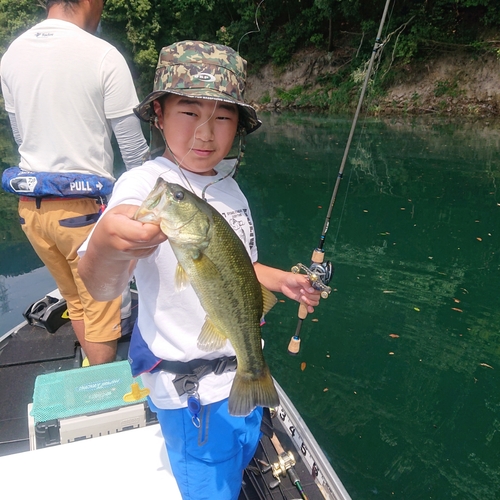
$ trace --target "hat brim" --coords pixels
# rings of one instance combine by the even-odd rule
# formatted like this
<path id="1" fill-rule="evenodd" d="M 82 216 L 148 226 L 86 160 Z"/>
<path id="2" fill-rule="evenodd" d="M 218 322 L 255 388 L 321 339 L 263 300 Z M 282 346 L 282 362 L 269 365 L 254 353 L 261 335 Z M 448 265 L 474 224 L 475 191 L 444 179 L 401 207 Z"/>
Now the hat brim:
<path id="1" fill-rule="evenodd" d="M 240 111 L 240 121 L 248 135 L 258 129 L 262 124 L 258 117 L 255 109 L 248 104 L 240 102 L 235 99 L 216 90 L 204 88 L 196 89 L 190 89 L 160 90 L 151 92 L 141 103 L 134 108 L 134 113 L 142 120 L 148 122 L 152 120 L 155 116 L 152 104 L 152 102 L 167 94 L 174 94 L 199 99 L 205 99 L 214 100 L 236 104 Z"/>

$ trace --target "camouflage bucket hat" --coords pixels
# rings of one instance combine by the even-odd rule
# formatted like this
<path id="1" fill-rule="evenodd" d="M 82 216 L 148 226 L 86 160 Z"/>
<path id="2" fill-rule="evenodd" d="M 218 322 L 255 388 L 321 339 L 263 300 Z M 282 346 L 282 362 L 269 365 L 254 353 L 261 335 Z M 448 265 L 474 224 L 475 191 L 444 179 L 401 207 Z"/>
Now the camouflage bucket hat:
<path id="1" fill-rule="evenodd" d="M 152 102 L 167 93 L 171 93 L 194 98 L 212 99 L 237 104 L 240 112 L 240 122 L 248 134 L 254 131 L 261 125 L 254 108 L 244 102 L 244 94 L 246 74 L 246 61 L 235 51 L 230 47 L 198 41 L 182 41 L 163 48 L 160 53 L 154 81 L 153 90 L 134 110 L 137 116 L 144 121 L 151 121 L 155 115 L 153 109 Z"/>

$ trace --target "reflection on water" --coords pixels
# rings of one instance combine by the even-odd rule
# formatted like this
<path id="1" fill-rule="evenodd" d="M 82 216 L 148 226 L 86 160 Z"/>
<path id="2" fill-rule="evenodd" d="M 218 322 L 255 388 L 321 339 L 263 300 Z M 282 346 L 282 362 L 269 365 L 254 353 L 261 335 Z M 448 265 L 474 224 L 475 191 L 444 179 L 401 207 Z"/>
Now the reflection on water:
<path id="1" fill-rule="evenodd" d="M 0 338 L 5 333 L 19 324 L 24 318 L 22 315 L 29 305 L 33 304 L 48 292 L 56 288 L 55 282 L 48 271 L 45 267 L 40 267 L 27 273 L 13 276 L 8 276 L 0 275 Z"/>
<path id="2" fill-rule="evenodd" d="M 325 249 L 336 270 L 331 284 L 336 291 L 304 322 L 302 349 L 297 357 L 288 356 L 285 349 L 297 323 L 295 305 L 281 302 L 268 316 L 265 329 L 266 351 L 273 372 L 302 413 L 354 498 L 496 498 L 499 490 L 500 399 L 497 373 L 500 368 L 499 301 L 497 290 L 499 234 L 496 223 L 500 210 L 497 188 L 500 131 L 493 126 L 459 126 L 435 122 L 371 121 L 358 129 L 334 209 Z M 320 235 L 350 127 L 350 121 L 283 116 L 267 118 L 264 128 L 249 137 L 245 167 L 241 169 L 240 181 L 248 195 L 256 222 L 261 261 L 289 269 L 295 262 L 307 262 Z"/>
<path id="3" fill-rule="evenodd" d="M 287 354 L 287 344 L 297 325 L 297 306 L 289 300 L 279 302 L 267 316 L 265 353 L 273 373 L 303 415 L 353 499 L 380 498 L 422 499 L 495 499 L 500 489 L 500 378 L 500 313 L 498 287 L 500 235 L 496 225 L 500 211 L 498 190 L 500 131 L 495 125 L 457 125 L 433 121 L 370 121 L 359 125 L 332 216 L 325 247 L 326 257 L 335 265 L 331 296 L 303 323 L 301 352 L 294 358 Z M 288 269 L 299 261 L 307 264 L 320 236 L 350 128 L 350 120 L 308 115 L 263 116 L 264 126 L 248 138 L 245 160 L 238 178 L 252 206 L 261 262 Z M 14 288 L 30 287 L 26 282 L 17 284 L 7 278 L 29 272 L 36 261 L 12 230 L 1 243 L 0 302 L 6 295 L 12 308 Z"/>

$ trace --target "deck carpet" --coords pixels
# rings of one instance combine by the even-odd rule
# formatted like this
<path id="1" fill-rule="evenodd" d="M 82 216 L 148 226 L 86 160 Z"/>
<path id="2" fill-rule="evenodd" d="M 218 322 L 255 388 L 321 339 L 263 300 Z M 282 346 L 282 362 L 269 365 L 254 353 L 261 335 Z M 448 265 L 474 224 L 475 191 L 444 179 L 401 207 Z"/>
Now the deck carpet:
<path id="1" fill-rule="evenodd" d="M 50 333 L 44 328 L 37 326 L 25 325 L 20 330 L 3 341 L 0 345 L 0 367 L 14 366 L 73 358 L 75 354 L 76 344 L 76 338 L 70 323 L 68 322 L 62 326 L 54 333 Z"/>
<path id="2" fill-rule="evenodd" d="M 78 367 L 81 362 L 80 358 L 75 355 L 72 359 L 34 363 L 29 363 L 22 365 L 0 367 L 0 399 L 2 403 L 0 407 L 0 456 L 29 450 L 28 427 L 28 404 L 32 402 L 35 380 L 38 375 L 49 372 L 67 370 Z"/>

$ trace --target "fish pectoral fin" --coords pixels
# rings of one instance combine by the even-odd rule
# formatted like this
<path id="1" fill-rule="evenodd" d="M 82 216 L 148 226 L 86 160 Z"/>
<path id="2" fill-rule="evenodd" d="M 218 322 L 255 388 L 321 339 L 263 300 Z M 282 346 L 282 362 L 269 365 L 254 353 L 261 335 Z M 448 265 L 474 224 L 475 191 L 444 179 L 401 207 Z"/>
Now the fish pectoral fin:
<path id="1" fill-rule="evenodd" d="M 276 304 L 277 300 L 276 296 L 270 291 L 265 287 L 261 285 L 263 301 L 263 316 L 268 313 L 275 304 Z"/>
<path id="2" fill-rule="evenodd" d="M 200 251 L 195 258 L 193 255 L 193 263 L 196 269 L 204 279 L 218 279 L 220 276 L 220 272 L 217 267 L 211 259 L 206 255 Z"/>
<path id="3" fill-rule="evenodd" d="M 175 272 L 174 282 L 175 290 L 177 291 L 181 291 L 185 289 L 189 284 L 189 279 L 187 275 L 187 274 L 179 263 L 178 262 Z"/>
<path id="4" fill-rule="evenodd" d="M 199 349 L 205 351 L 209 352 L 217 350 L 222 348 L 226 344 L 227 338 L 215 327 L 211 321 L 207 316 L 198 339 L 197 345 Z"/>

